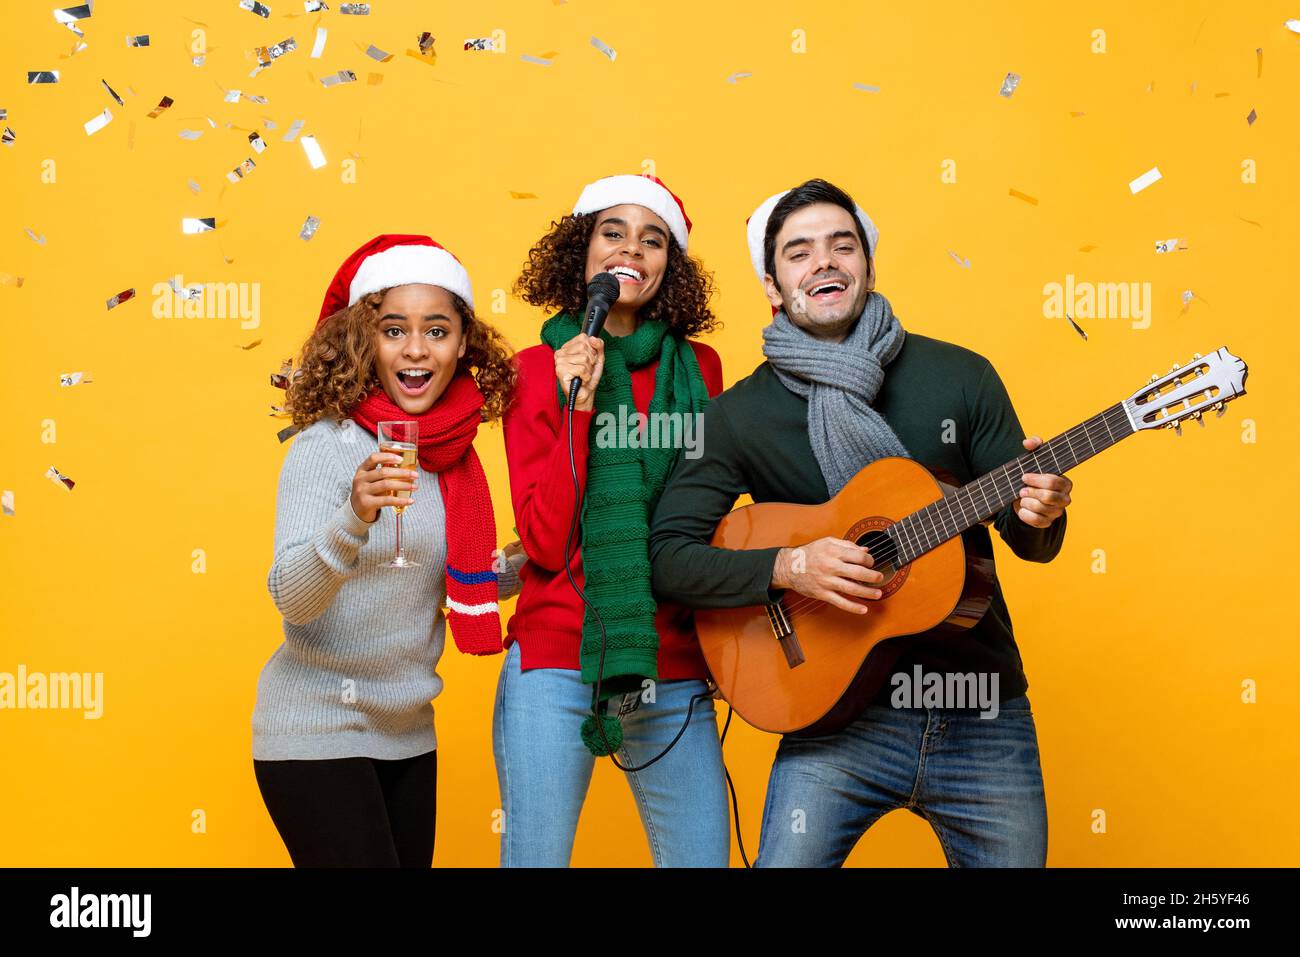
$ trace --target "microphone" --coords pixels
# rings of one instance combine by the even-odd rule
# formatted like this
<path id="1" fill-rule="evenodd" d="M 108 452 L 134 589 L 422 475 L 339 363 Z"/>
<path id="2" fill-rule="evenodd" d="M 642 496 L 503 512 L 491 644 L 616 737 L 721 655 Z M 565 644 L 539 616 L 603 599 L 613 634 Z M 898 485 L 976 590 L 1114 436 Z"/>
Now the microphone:
<path id="1" fill-rule="evenodd" d="M 583 334 L 590 336 L 598 336 L 605 323 L 609 310 L 618 299 L 620 294 L 620 286 L 618 281 L 611 273 L 603 272 L 593 278 L 587 288 L 588 301 L 584 311 Z M 581 386 L 581 378 L 576 376 L 571 381 L 568 404 L 568 408 L 571 413 L 575 408 L 577 394 Z"/>

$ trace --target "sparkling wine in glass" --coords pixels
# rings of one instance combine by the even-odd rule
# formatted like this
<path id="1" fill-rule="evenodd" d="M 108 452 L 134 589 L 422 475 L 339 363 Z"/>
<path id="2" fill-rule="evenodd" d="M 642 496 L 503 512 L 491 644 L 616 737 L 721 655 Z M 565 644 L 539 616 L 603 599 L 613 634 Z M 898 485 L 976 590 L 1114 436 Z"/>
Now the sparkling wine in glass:
<path id="1" fill-rule="evenodd" d="M 401 455 L 401 464 L 393 466 L 418 472 L 418 422 L 405 420 L 379 422 L 377 435 L 380 452 Z M 402 528 L 402 514 L 406 506 L 395 506 L 396 518 L 396 554 L 387 567 L 418 567 L 418 563 L 407 559 L 403 553 L 401 532 Z M 392 490 L 389 494 L 393 497 L 413 497 L 413 491 Z"/>

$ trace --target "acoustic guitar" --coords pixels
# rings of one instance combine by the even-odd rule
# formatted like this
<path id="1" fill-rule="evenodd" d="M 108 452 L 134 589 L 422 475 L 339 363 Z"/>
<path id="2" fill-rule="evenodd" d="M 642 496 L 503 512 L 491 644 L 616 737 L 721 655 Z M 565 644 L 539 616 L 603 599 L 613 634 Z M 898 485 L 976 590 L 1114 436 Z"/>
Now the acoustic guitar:
<path id="1" fill-rule="evenodd" d="M 796 547 L 829 535 L 867 547 L 884 579 L 867 615 L 858 615 L 787 589 L 779 601 L 759 606 L 695 610 L 695 620 L 702 652 L 721 694 L 744 720 L 761 730 L 779 733 L 828 734 L 852 722 L 883 686 L 905 642 L 881 642 L 937 629 L 958 634 L 976 624 L 989 606 L 994 586 L 992 554 L 974 554 L 964 543 L 960 533 L 994 516 L 1018 497 L 1026 472 L 1062 474 L 1137 431 L 1166 428 L 1180 435 L 1183 422 L 1214 410 L 1221 417 L 1226 403 L 1243 394 L 1247 368 L 1242 360 L 1223 348 L 1158 376 L 1127 398 L 1025 454 L 960 487 L 907 458 L 889 457 L 870 463 L 825 505 L 758 503 L 734 510 L 721 520 L 711 544 L 728 549 Z"/>

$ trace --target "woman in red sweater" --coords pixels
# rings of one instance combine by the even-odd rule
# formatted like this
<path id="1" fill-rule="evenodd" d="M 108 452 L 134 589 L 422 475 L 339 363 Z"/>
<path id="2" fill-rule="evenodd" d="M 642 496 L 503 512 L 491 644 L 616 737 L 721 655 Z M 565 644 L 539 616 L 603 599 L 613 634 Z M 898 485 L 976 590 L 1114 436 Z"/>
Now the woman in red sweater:
<path id="1" fill-rule="evenodd" d="M 541 328 L 542 343 L 519 352 L 516 398 L 502 420 L 516 522 L 528 561 L 521 570 L 522 592 L 510 623 L 494 713 L 494 750 L 505 818 L 501 849 L 501 866 L 567 866 L 596 755 L 613 753 L 625 768 L 645 765 L 681 736 L 662 758 L 628 776 L 656 866 L 727 866 L 729 853 L 728 809 L 714 707 L 707 693 L 707 672 L 687 609 L 653 600 L 647 546 L 648 520 L 676 457 L 699 455 L 703 406 L 723 389 L 719 356 L 712 348 L 687 338 L 716 327 L 708 304 L 712 279 L 687 252 L 690 223 L 679 199 L 652 176 L 610 176 L 587 185 L 575 206 L 533 248 L 514 290 L 528 303 L 556 312 Z M 580 322 L 589 282 L 602 271 L 616 276 L 621 291 L 599 336 L 582 335 Z M 570 424 L 564 401 L 574 375 L 582 380 Z"/>

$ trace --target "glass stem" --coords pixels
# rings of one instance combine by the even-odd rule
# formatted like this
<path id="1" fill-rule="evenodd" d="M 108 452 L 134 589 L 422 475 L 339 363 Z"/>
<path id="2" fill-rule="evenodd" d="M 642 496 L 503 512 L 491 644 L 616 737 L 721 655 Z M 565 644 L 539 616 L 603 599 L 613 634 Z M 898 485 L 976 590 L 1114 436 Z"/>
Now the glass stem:
<path id="1" fill-rule="evenodd" d="M 396 553 L 395 560 L 399 561 L 403 559 L 402 542 L 401 538 L 402 520 L 402 512 L 399 511 L 396 516 Z"/>

